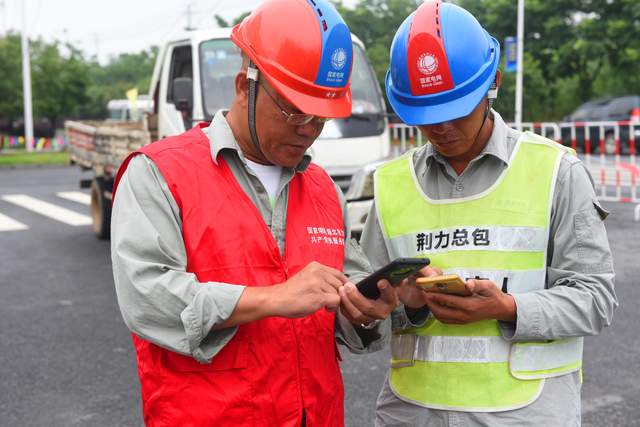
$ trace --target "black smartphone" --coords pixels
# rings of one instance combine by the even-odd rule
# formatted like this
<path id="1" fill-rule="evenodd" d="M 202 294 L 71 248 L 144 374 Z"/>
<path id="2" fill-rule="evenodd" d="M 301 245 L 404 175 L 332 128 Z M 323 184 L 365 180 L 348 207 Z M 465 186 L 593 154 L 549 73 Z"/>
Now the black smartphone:
<path id="1" fill-rule="evenodd" d="M 379 299 L 380 293 L 376 283 L 383 279 L 387 279 L 392 286 L 396 286 L 404 279 L 414 274 L 431 262 L 428 258 L 397 258 L 391 262 L 365 278 L 356 284 L 356 286 L 361 294 L 370 299 Z"/>

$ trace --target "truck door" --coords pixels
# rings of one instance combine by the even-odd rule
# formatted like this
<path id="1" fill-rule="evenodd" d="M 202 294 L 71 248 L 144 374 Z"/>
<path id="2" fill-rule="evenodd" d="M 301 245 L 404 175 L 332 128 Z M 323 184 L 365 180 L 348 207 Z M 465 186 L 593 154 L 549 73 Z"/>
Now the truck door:
<path id="1" fill-rule="evenodd" d="M 193 60 L 191 43 L 186 42 L 170 45 L 163 66 L 163 72 L 159 97 L 158 120 L 159 137 L 162 138 L 178 134 L 184 132 L 189 125 L 193 113 L 192 111 L 184 112 L 179 111 L 176 107 L 176 100 L 173 93 L 173 85 L 176 78 L 189 78 L 193 83 Z"/>

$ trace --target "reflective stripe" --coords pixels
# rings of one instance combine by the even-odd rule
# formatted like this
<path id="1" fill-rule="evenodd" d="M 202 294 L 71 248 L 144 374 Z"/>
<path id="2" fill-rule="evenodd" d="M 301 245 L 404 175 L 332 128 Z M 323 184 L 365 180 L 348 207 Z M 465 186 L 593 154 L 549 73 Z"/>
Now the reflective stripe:
<path id="1" fill-rule="evenodd" d="M 465 226 L 427 230 L 421 230 L 408 234 L 393 237 L 388 240 L 390 252 L 404 254 L 403 256 L 412 257 L 437 253 L 444 253 L 452 251 L 479 251 L 540 252 L 546 251 L 547 230 L 543 227 L 502 226 L 498 225 L 484 225 L 482 226 Z"/>
<path id="2" fill-rule="evenodd" d="M 510 360 L 510 369 L 515 376 L 518 377 L 518 372 L 526 373 L 527 378 L 536 373 L 532 371 L 542 371 L 557 370 L 562 367 L 567 367 L 567 370 L 573 370 L 577 369 L 582 358 L 583 346 L 583 338 L 579 337 L 550 341 L 552 342 L 539 342 L 517 343 L 512 346 Z M 559 370 L 558 374 L 566 373 L 566 370 Z"/>
<path id="3" fill-rule="evenodd" d="M 391 354 L 392 360 L 399 361 L 408 361 L 406 360 L 415 361 L 415 345 L 417 340 L 417 336 L 413 334 L 393 334 L 391 342 Z"/>
<path id="4" fill-rule="evenodd" d="M 408 334 L 392 336 L 392 359 L 400 361 L 451 362 L 484 363 L 508 362 L 510 353 L 510 343 L 498 336 L 419 336 Z"/>
<path id="5" fill-rule="evenodd" d="M 456 274 L 465 280 L 478 277 L 492 281 L 501 289 L 506 279 L 507 289 L 508 293 L 521 293 L 534 291 L 544 289 L 546 281 L 546 269 L 530 270 L 495 270 L 463 269 L 453 268 L 453 269 L 444 269 L 443 274 Z"/>

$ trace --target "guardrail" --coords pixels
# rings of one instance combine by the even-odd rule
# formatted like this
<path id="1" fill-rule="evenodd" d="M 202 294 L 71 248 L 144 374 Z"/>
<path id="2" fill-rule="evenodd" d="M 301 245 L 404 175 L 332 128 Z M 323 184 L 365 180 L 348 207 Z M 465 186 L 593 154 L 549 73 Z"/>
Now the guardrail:
<path id="1" fill-rule="evenodd" d="M 528 130 L 575 149 L 594 179 L 599 200 L 629 203 L 640 203 L 638 187 L 640 179 L 640 168 L 637 162 L 636 142 L 640 139 L 640 121 L 619 121 L 615 122 L 530 122 L 521 124 L 521 130 Z M 427 142 L 416 127 L 393 123 L 389 125 L 391 137 L 391 154 L 397 156 L 414 147 L 423 145 Z M 640 204 L 635 209 L 635 219 L 640 221 Z M 513 123 L 508 124 L 515 128 Z"/>

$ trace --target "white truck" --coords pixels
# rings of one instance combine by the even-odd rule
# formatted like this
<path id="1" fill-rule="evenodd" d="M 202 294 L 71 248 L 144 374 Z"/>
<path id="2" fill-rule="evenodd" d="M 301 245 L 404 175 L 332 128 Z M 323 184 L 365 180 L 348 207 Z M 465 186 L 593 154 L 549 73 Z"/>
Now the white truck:
<path id="1" fill-rule="evenodd" d="M 70 143 L 71 160 L 85 169 L 93 169 L 94 178 L 80 182 L 83 187 L 91 187 L 91 209 L 94 231 L 99 238 L 108 238 L 113 180 L 118 167 L 127 153 L 155 140 L 184 132 L 199 122 L 211 120 L 216 111 L 230 106 L 234 96 L 234 79 L 241 65 L 240 52 L 230 38 L 231 29 L 213 29 L 184 33 L 165 44 L 158 55 L 150 85 L 149 97 L 153 103 L 153 110 L 138 123 L 106 122 L 84 122 L 66 121 L 65 127 Z M 322 133 L 311 149 L 313 161 L 324 167 L 343 189 L 347 190 L 352 175 L 364 165 L 388 156 L 390 147 L 385 105 L 379 85 L 365 52 L 363 43 L 353 35 L 354 61 L 351 80 L 353 103 L 352 114 L 349 118 L 332 120 L 326 124 Z M 357 232 L 363 224 L 354 223 Z"/>

